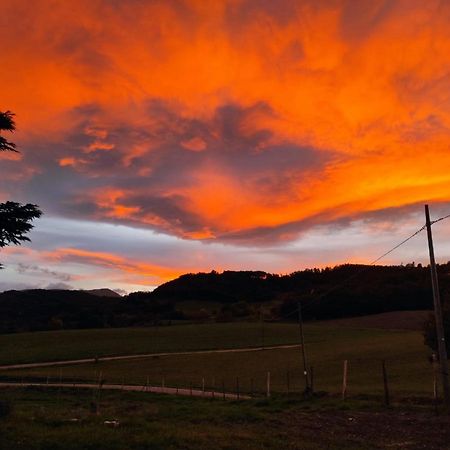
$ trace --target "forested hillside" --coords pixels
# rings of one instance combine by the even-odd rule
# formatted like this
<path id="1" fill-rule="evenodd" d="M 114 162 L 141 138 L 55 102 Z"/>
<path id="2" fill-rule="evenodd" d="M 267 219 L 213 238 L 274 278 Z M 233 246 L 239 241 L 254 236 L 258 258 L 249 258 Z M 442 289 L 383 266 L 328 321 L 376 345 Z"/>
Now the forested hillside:
<path id="1" fill-rule="evenodd" d="M 151 293 L 151 297 L 167 301 L 181 302 L 189 300 L 218 302 L 222 304 L 222 312 L 246 309 L 246 304 L 250 309 L 261 302 L 271 302 L 270 316 L 274 319 L 291 318 L 299 300 L 304 306 L 304 315 L 306 319 L 326 319 L 371 314 L 399 310 L 432 309 L 432 295 L 429 268 L 419 265 L 409 264 L 405 266 L 381 266 L 343 265 L 332 268 L 303 270 L 282 276 L 263 272 L 235 272 L 231 271 L 184 275 L 159 287 Z M 444 299 L 450 290 L 450 262 L 438 266 L 441 288 Z"/>
<path id="2" fill-rule="evenodd" d="M 403 310 L 423 310 L 432 308 L 432 295 L 429 268 L 411 264 L 404 266 L 378 266 L 344 265 L 333 268 L 304 270 L 287 275 L 270 274 L 259 271 L 233 271 L 187 274 L 160 286 L 152 292 L 135 292 L 123 297 L 103 297 L 84 291 L 44 290 L 8 291 L 0 294 L 0 333 L 10 332 L 70 328 L 88 328 L 146 326 L 178 320 L 224 321 L 241 320 L 295 320 L 298 300 L 302 302 L 305 320 L 316 320 L 347 317 Z M 438 266 L 440 285 L 445 309 L 445 301 L 450 291 L 450 262 Z"/>

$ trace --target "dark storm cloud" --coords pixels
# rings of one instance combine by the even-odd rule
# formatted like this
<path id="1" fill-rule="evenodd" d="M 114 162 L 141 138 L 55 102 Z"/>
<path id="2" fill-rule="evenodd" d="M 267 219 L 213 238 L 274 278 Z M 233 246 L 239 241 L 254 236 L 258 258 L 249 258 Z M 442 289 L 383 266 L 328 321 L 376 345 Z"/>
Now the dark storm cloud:
<path id="1" fill-rule="evenodd" d="M 270 206 L 271 202 L 286 198 L 292 203 L 296 195 L 296 187 L 303 184 L 309 173 L 320 174 L 326 167 L 343 158 L 332 152 L 326 152 L 274 138 L 268 123 L 278 118 L 268 104 L 261 102 L 246 107 L 236 104 L 225 104 L 217 108 L 213 115 L 207 119 L 193 118 L 182 115 L 168 103 L 157 99 L 147 102 L 138 126 L 132 117 L 120 121 L 102 120 L 106 113 L 97 105 L 85 105 L 69 113 L 74 125 L 62 142 L 35 141 L 33 151 L 24 152 L 24 165 L 35 169 L 21 196 L 39 205 L 48 213 L 81 219 L 99 220 L 142 227 L 183 237 L 195 237 L 199 233 L 209 233 L 201 239 L 255 246 L 268 245 L 274 242 L 291 240 L 309 228 L 324 226 L 345 227 L 355 220 L 364 220 L 375 223 L 387 219 L 394 220 L 406 211 L 414 211 L 417 205 L 406 205 L 402 209 L 392 208 L 366 213 L 339 214 L 339 206 L 299 220 L 287 220 L 272 226 L 245 227 L 239 230 L 227 230 L 217 221 L 205 221 L 205 211 L 193 208 L 192 188 L 196 190 L 199 176 L 211 167 L 218 173 L 224 173 L 240 187 L 233 195 L 257 195 L 260 202 Z M 430 119 L 424 126 L 436 126 L 436 121 Z M 302 199 L 300 195 L 297 203 L 301 209 Z"/>
<path id="2" fill-rule="evenodd" d="M 287 142 L 274 141 L 270 129 L 264 126 L 264 120 L 275 120 L 276 115 L 266 103 L 259 103 L 246 107 L 235 104 L 226 104 L 218 108 L 213 116 L 207 120 L 184 117 L 166 103 L 154 100 L 148 102 L 141 125 L 137 126 L 131 121 L 102 124 L 102 112 L 96 105 L 87 105 L 72 112 L 74 126 L 63 142 L 37 142 L 33 152 L 26 152 L 26 164 L 36 168 L 36 173 L 28 182 L 26 196 L 51 213 L 80 218 L 91 218 L 140 226 L 149 226 L 157 230 L 183 236 L 204 230 L 205 222 L 202 212 L 191 208 L 190 188 L 195 187 L 199 176 L 211 165 L 217 170 L 226 173 L 253 193 L 267 197 L 268 202 L 273 195 L 288 195 L 310 170 L 319 170 L 334 157 L 332 153 L 319 152 Z M 108 191 L 119 192 L 118 203 L 133 212 L 123 217 L 114 213 L 115 197 L 108 201 Z M 213 223 L 205 224 L 217 237 L 223 232 Z M 265 236 L 267 231 L 262 227 L 249 232 L 247 236 L 260 233 Z M 277 227 L 269 233 L 277 235 Z"/>

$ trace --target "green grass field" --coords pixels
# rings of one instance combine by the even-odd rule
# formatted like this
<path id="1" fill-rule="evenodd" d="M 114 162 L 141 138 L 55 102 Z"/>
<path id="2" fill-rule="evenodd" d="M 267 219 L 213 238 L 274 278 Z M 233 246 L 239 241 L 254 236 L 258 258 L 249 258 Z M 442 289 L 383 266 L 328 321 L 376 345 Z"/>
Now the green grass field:
<path id="1" fill-rule="evenodd" d="M 171 352 L 223 348 L 258 347 L 262 345 L 272 345 L 298 343 L 298 327 L 294 324 L 266 324 L 262 326 L 258 323 L 228 323 L 226 324 L 195 324 L 142 328 L 130 328 L 57 331 L 0 335 L 0 364 L 5 364 L 63 360 L 112 355 L 122 355 L 159 352 Z M 320 333 L 319 329 L 311 327 L 311 338 L 319 337 Z"/>
<path id="2" fill-rule="evenodd" d="M 8 371 L 0 374 L 2 378 L 6 376 L 29 379 L 71 380 L 94 381 L 101 377 L 112 383 L 144 384 L 148 381 L 154 385 L 161 385 L 164 379 L 166 386 L 201 387 L 203 378 L 207 388 L 221 390 L 224 383 L 226 391 L 234 391 L 238 382 L 240 391 L 264 394 L 267 374 L 270 370 L 273 392 L 301 391 L 304 386 L 300 348 L 238 353 L 158 356 L 143 359 L 116 361 L 101 361 L 89 364 Z M 341 390 L 343 360 L 349 360 L 348 395 L 368 394 L 381 395 L 383 389 L 381 367 L 381 360 L 386 360 L 392 396 L 430 396 L 433 388 L 433 373 L 427 358 L 429 351 L 423 344 L 423 338 L 419 332 L 344 328 L 323 324 L 305 325 L 305 335 L 309 365 L 313 365 L 315 389 L 335 393 Z M 260 324 L 235 323 L 231 324 L 190 325 L 166 327 L 157 329 L 129 329 L 70 331 L 2 336 L 1 353 L 4 362 L 53 360 L 98 355 L 260 346 L 264 340 L 265 345 L 292 343 L 298 343 L 298 329 L 296 325 L 284 324 L 265 324 L 263 338 Z"/>

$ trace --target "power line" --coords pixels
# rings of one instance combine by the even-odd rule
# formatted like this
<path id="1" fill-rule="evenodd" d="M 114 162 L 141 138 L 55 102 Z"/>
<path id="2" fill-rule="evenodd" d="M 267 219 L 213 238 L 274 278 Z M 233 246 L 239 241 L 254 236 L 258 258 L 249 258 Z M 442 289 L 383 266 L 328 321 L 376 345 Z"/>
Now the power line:
<path id="1" fill-rule="evenodd" d="M 303 310 L 311 308 L 312 304 L 327 296 L 331 293 L 335 291 L 343 286 L 349 281 L 359 276 L 382 259 L 390 254 L 422 232 L 426 228 L 426 224 L 425 224 L 415 232 L 383 254 L 374 260 L 359 271 L 355 273 L 340 283 L 330 288 L 330 289 L 314 298 L 311 302 L 303 307 Z M 431 225 L 444 220 L 450 218 L 450 214 L 431 221 Z M 289 317 L 293 315 L 298 313 L 297 308 L 289 313 L 278 317 L 281 319 Z"/>
<path id="2" fill-rule="evenodd" d="M 435 220 L 431 221 L 430 224 L 432 225 L 436 223 L 446 219 L 449 218 L 450 218 L 450 214 L 449 214 L 445 216 Z"/>
<path id="3" fill-rule="evenodd" d="M 419 229 L 411 235 L 392 248 L 376 259 L 369 264 L 369 266 L 371 266 L 375 264 L 382 259 L 400 247 L 413 238 L 421 232 L 426 228 L 426 224 Z"/>

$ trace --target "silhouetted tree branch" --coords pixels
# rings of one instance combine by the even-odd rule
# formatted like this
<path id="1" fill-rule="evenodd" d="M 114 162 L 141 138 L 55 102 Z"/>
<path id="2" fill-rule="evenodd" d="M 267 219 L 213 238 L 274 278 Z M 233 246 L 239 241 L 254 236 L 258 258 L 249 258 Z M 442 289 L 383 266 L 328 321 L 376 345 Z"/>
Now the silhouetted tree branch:
<path id="1" fill-rule="evenodd" d="M 15 202 L 8 201 L 5 203 L 0 203 L 0 247 L 4 247 L 11 244 L 19 245 L 24 241 L 31 241 L 25 234 L 29 232 L 34 227 L 30 222 L 40 217 L 43 213 L 38 209 L 37 205 L 30 204 L 22 205 Z"/>
<path id="2" fill-rule="evenodd" d="M 21 245 L 22 242 L 31 240 L 25 234 L 29 232 L 33 227 L 31 223 L 34 219 L 39 218 L 42 214 L 37 205 L 31 204 L 27 204 L 23 205 L 15 202 L 8 201 L 5 203 L 0 203 L 0 248 L 13 244 L 16 245 Z M 14 118 L 14 114 L 10 111 L 0 112 L 0 131 L 8 131 L 13 132 L 16 128 Z M 0 136 L 0 151 L 10 151 L 17 152 L 16 145 L 7 141 L 4 137 Z"/>
<path id="3" fill-rule="evenodd" d="M 16 128 L 14 118 L 13 120 L 14 115 L 11 111 L 7 111 L 3 112 L 0 111 L 0 131 L 7 131 L 14 132 Z M 14 143 L 8 141 L 2 136 L 0 136 L 0 151 L 9 151 L 18 152 Z"/>

